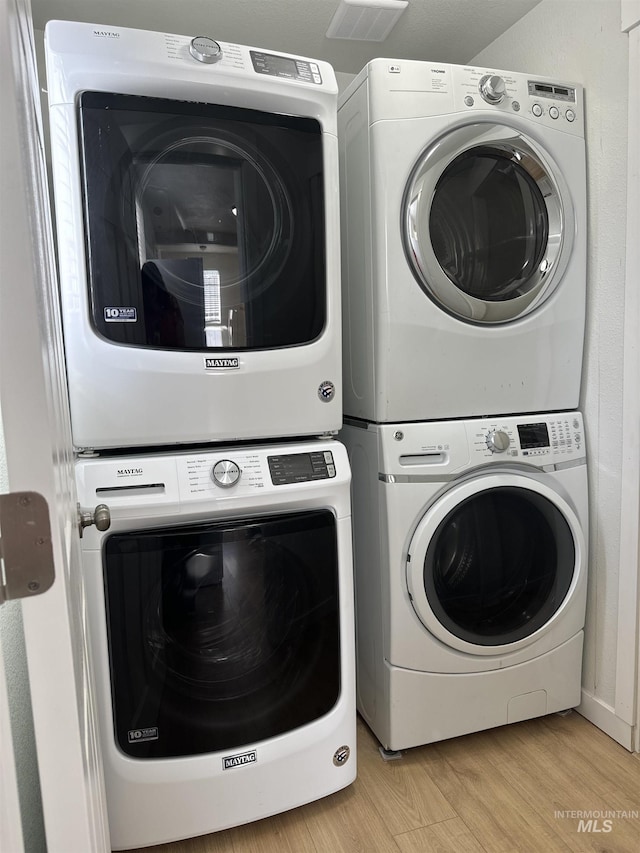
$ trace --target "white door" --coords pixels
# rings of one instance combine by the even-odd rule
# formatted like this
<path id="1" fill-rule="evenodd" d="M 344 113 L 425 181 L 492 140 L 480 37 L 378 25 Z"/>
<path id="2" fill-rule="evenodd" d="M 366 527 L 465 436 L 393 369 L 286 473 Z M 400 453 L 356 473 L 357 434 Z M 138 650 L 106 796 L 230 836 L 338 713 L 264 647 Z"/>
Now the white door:
<path id="1" fill-rule="evenodd" d="M 24 645 L 30 699 L 24 697 L 15 717 L 34 720 L 29 745 L 18 739 L 15 762 L 20 766 L 23 751 L 35 750 L 42 804 L 42 819 L 48 853 L 90 853 L 109 850 L 101 765 L 95 730 L 94 702 L 87 648 L 70 436 L 53 256 L 53 242 L 46 183 L 42 127 L 29 0 L 0 0 L 0 312 L 0 400 L 5 448 L 0 457 L 5 490 L 37 492 L 48 502 L 55 573 L 54 583 L 45 593 L 0 607 L 0 620 L 9 606 L 21 611 L 12 629 L 17 646 Z M 6 825 L 0 833 L 0 850 L 13 853 L 22 849 L 11 766 L 11 751 L 4 750 L 8 724 L 3 667 L 0 671 L 0 732 L 3 736 L 0 817 Z M 23 803 L 23 826 L 26 836 L 38 818 L 32 787 Z M 26 671 L 18 655 L 11 663 L 11 678 L 18 681 Z M 5 522 L 3 541 L 15 525 Z"/>

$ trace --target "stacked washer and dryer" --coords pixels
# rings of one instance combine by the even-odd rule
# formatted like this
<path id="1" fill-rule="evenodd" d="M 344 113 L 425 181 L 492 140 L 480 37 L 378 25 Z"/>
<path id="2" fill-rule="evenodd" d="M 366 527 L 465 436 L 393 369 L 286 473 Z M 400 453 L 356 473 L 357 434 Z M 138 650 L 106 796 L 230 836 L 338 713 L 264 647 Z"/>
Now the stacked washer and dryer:
<path id="1" fill-rule="evenodd" d="M 111 838 L 114 849 L 141 847 L 223 829 L 300 805 L 343 788 L 356 776 L 350 471 L 346 451 L 333 437 L 342 425 L 337 112 L 337 88 L 332 68 L 324 63 L 212 40 L 79 23 L 50 22 L 45 34 L 62 311 L 78 492 L 83 523 L 83 563 Z"/>
<path id="2" fill-rule="evenodd" d="M 529 75 L 433 63 L 379 59 L 368 64 L 341 97 L 338 118 L 342 191 L 342 220 L 345 427 L 340 435 L 348 449 L 353 473 L 358 709 L 385 748 L 398 750 L 574 707 L 579 703 L 586 590 L 588 521 L 584 427 L 578 410 L 585 316 L 586 202 L 583 94 L 580 86 Z"/>

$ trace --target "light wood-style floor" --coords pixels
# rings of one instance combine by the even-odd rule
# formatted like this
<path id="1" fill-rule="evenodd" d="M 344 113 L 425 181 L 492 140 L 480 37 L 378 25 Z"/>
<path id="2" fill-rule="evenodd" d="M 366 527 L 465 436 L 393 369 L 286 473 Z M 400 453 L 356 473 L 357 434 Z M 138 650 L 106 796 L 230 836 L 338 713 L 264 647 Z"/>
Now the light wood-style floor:
<path id="1" fill-rule="evenodd" d="M 379 754 L 377 741 L 360 720 L 358 732 L 358 778 L 352 786 L 330 797 L 271 818 L 204 837 L 144 849 L 149 853 L 437 853 L 558 853 L 571 850 L 575 853 L 640 853 L 640 755 L 632 755 L 575 712 L 565 716 L 555 715 L 405 751 L 400 760 L 384 761 Z M 616 817 L 583 816 L 561 816 L 557 812 L 616 812 Z"/>

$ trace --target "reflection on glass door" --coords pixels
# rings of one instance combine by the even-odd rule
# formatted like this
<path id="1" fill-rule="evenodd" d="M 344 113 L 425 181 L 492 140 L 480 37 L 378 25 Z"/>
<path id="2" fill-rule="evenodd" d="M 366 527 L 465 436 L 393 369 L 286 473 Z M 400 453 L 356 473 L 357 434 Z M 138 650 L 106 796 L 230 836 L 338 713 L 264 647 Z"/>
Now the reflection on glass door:
<path id="1" fill-rule="evenodd" d="M 286 514 L 255 520 L 247 519 L 111 535 L 106 541 L 104 556 L 107 621 L 115 731 L 118 745 L 125 754 L 141 758 L 178 756 L 232 749 L 290 731 L 327 714 L 338 700 L 341 686 L 336 521 L 331 511 L 323 510 Z"/>
<path id="2" fill-rule="evenodd" d="M 517 487 L 502 487 L 483 490 L 463 501 L 442 520 L 431 539 L 424 560 L 424 587 L 430 607 L 441 624 L 456 637 L 480 645 L 501 645 L 529 636 L 548 622 L 564 601 L 574 576 L 576 553 L 572 533 L 564 516 L 552 502 L 536 492 Z"/>
<path id="3" fill-rule="evenodd" d="M 137 346 L 167 349 L 277 348 L 308 343 L 320 335 L 325 323 L 324 202 L 321 128 L 316 120 L 268 114 L 243 109 L 139 97 L 84 93 L 80 100 L 81 132 L 91 311 L 94 328 L 109 341 Z"/>
<path id="4" fill-rule="evenodd" d="M 407 260 L 420 286 L 442 309 L 468 322 L 487 324 L 510 322 L 527 314 L 549 297 L 560 280 L 572 243 L 570 199 L 562 195 L 552 168 L 530 140 L 502 125 L 480 124 L 453 128 L 421 155 L 410 176 L 404 200 L 404 241 Z"/>

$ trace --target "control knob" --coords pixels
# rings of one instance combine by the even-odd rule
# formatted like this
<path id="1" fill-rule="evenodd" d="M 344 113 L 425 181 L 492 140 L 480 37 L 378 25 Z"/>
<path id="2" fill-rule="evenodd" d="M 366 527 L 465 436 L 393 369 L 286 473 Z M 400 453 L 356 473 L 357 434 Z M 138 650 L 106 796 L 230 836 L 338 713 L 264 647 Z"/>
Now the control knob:
<path id="1" fill-rule="evenodd" d="M 234 461 L 227 459 L 221 459 L 212 467 L 211 476 L 214 484 L 222 488 L 230 488 L 238 482 L 242 473 L 240 468 Z"/>
<path id="2" fill-rule="evenodd" d="M 482 97 L 488 104 L 498 104 L 502 102 L 506 95 L 506 87 L 504 79 L 497 75 L 485 75 L 480 81 L 479 86 L 479 90 Z"/>
<path id="3" fill-rule="evenodd" d="M 493 453 L 501 453 L 507 450 L 510 445 L 510 440 L 509 436 L 506 432 L 499 430 L 491 430 L 486 437 L 486 443 L 489 450 Z"/>
<path id="4" fill-rule="evenodd" d="M 223 54 L 220 44 L 211 38 L 206 36 L 197 36 L 191 40 L 189 47 L 189 51 L 192 57 L 198 61 L 207 64 L 212 64 L 217 62 L 221 59 Z"/>

